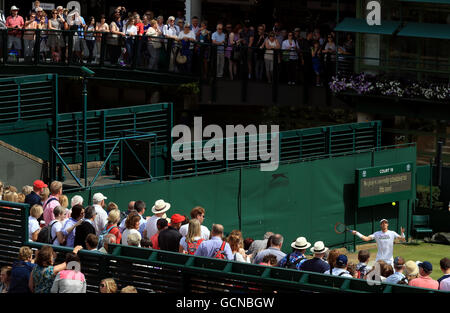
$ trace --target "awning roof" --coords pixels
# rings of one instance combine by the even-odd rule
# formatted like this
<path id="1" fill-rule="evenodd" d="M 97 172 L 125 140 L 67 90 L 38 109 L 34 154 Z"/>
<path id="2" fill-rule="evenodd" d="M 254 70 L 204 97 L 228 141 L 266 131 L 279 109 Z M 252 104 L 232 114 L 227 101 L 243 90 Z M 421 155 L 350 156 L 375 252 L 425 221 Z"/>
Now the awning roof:
<path id="1" fill-rule="evenodd" d="M 422 3 L 439 4 L 450 4 L 450 0 L 399 0 L 402 2 L 407 2 Z"/>
<path id="2" fill-rule="evenodd" d="M 450 24 L 440 24 L 422 23 L 408 22 L 401 30 L 397 35 L 399 36 L 414 37 L 426 38 L 441 39 L 450 39 Z"/>
<path id="3" fill-rule="evenodd" d="M 387 35 L 391 35 L 397 30 L 401 23 L 398 21 L 394 21 L 382 20 L 380 25 L 369 26 L 365 19 L 350 18 L 346 18 L 335 27 L 335 31 L 353 32 L 360 33 L 374 34 Z"/>

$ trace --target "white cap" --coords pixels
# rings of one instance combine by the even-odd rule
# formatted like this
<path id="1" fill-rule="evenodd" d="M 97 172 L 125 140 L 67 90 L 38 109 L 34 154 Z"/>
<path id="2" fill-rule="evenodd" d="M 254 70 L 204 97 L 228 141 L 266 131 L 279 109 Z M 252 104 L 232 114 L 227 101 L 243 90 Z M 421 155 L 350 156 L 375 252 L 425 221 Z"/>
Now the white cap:
<path id="1" fill-rule="evenodd" d="M 101 193 L 95 193 L 93 196 L 93 201 L 97 202 L 98 203 L 108 198 L 106 197 Z"/>
<path id="2" fill-rule="evenodd" d="M 384 222 L 384 221 L 388 223 L 388 220 L 386 219 L 382 219 L 381 221 L 380 219 L 380 224 Z"/>
<path id="3" fill-rule="evenodd" d="M 84 204 L 83 203 L 83 199 L 82 196 L 78 195 L 75 195 L 75 196 L 71 198 L 71 207 L 72 207 L 79 204 L 80 205 Z"/>
<path id="4" fill-rule="evenodd" d="M 15 6 L 12 6 L 10 10 L 11 11 L 19 10 L 20 9 Z"/>

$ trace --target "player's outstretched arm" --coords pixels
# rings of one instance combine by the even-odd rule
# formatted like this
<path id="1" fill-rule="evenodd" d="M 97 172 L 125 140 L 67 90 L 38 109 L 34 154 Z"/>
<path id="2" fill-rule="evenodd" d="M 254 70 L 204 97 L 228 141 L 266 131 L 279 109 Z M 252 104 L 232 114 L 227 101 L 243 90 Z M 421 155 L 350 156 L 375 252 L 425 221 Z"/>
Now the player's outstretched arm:
<path id="1" fill-rule="evenodd" d="M 359 237 L 360 238 L 364 241 L 369 241 L 373 240 L 372 237 L 368 236 L 365 236 L 358 232 L 354 230 L 353 229 L 352 234 L 353 234 Z"/>
<path id="2" fill-rule="evenodd" d="M 400 233 L 399 237 L 397 237 L 400 241 L 404 242 L 406 241 L 405 236 L 405 232 L 404 234 L 405 228 L 403 227 L 401 227 L 401 235 Z"/>

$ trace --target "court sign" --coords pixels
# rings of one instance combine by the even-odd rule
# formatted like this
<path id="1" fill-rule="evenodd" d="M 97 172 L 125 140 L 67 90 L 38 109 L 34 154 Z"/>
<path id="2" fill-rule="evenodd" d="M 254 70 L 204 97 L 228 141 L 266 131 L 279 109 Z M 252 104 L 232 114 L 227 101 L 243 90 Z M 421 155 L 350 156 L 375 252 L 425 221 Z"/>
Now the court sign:
<path id="1" fill-rule="evenodd" d="M 408 163 L 399 163 L 386 166 L 362 168 L 356 170 L 357 197 L 358 207 L 362 207 L 386 203 L 395 201 L 412 199 L 415 197 L 413 193 L 413 174 L 414 164 L 410 162 Z"/>

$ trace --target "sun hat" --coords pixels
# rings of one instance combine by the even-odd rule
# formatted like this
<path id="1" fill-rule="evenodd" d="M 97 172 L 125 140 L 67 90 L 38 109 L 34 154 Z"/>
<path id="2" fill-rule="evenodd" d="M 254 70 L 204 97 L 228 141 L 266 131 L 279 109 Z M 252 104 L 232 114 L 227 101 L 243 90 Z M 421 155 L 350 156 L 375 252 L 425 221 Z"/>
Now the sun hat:
<path id="1" fill-rule="evenodd" d="M 427 261 L 425 261 L 418 264 L 418 267 L 421 267 L 425 272 L 430 273 L 431 273 L 433 268 L 431 263 Z"/>
<path id="2" fill-rule="evenodd" d="M 311 252 L 316 253 L 324 253 L 329 250 L 328 249 L 324 244 L 323 241 L 318 241 L 314 243 L 314 247 L 310 249 Z"/>
<path id="3" fill-rule="evenodd" d="M 164 200 L 160 199 L 161 200 L 157 200 L 152 208 L 152 212 L 155 214 L 163 213 L 169 210 L 171 206 L 170 203 L 165 202 Z"/>
<path id="4" fill-rule="evenodd" d="M 405 263 L 405 274 L 408 275 L 414 276 L 418 274 L 419 270 L 417 265 L 414 261 L 410 260 Z"/>
<path id="5" fill-rule="evenodd" d="M 311 245 L 306 239 L 305 237 L 298 237 L 295 242 L 294 241 L 291 245 L 292 248 L 302 250 L 302 249 L 306 249 L 310 247 Z"/>

